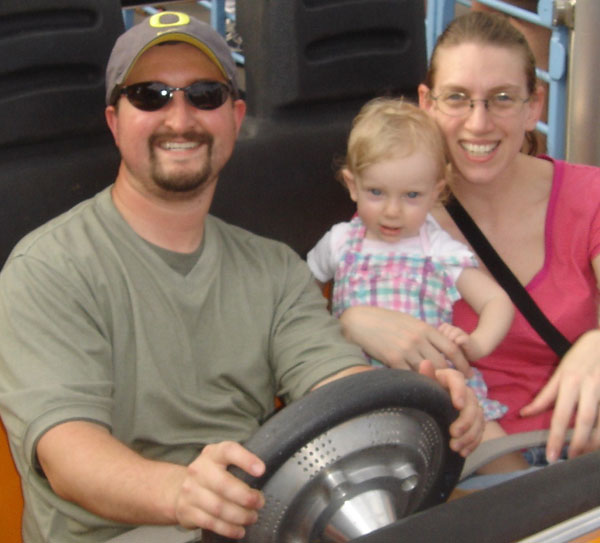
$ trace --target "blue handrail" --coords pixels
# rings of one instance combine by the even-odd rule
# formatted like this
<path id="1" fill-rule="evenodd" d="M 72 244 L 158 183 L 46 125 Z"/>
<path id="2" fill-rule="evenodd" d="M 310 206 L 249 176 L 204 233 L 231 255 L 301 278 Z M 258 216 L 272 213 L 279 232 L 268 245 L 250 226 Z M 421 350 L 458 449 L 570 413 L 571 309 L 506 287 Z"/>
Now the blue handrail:
<path id="1" fill-rule="evenodd" d="M 226 19 L 231 17 L 234 18 L 234 14 L 227 13 L 225 9 L 225 0 L 204 0 L 196 2 L 200 5 L 211 11 L 211 24 L 218 32 L 224 36 L 226 35 Z"/>

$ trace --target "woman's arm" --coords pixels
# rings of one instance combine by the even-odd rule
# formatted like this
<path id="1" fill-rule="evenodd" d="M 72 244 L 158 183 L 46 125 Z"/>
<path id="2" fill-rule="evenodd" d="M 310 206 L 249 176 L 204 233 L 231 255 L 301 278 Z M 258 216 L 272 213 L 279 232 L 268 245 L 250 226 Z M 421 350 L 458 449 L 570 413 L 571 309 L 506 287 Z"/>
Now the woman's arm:
<path id="1" fill-rule="evenodd" d="M 594 329 L 583 334 L 566 353 L 552 377 L 532 402 L 521 410 L 521 416 L 536 415 L 554 406 L 546 452 L 548 459 L 552 461 L 558 458 L 565 441 L 566 432 L 574 416 L 575 418 L 574 432 L 569 449 L 569 458 L 600 448 L 600 329 Z M 592 265 L 599 285 L 600 283 L 600 255 L 593 259 Z"/>
<path id="2" fill-rule="evenodd" d="M 467 376 L 471 374 L 470 366 L 459 347 L 435 328 L 414 317 L 392 310 L 367 306 L 356 306 L 346 310 L 340 318 L 345 336 L 351 341 L 357 344 L 372 357 L 393 368 L 418 370 L 422 360 L 428 360 L 438 369 L 448 367 L 447 360 L 451 361 L 457 369 Z"/>
<path id="3" fill-rule="evenodd" d="M 514 315 L 514 306 L 508 295 L 492 278 L 475 268 L 468 268 L 461 273 L 457 281 L 456 285 L 462 297 L 473 309 L 479 316 L 478 324 L 465 343 L 461 345 L 468 359 L 473 361 L 490 354 L 502 340 L 510 328 Z"/>

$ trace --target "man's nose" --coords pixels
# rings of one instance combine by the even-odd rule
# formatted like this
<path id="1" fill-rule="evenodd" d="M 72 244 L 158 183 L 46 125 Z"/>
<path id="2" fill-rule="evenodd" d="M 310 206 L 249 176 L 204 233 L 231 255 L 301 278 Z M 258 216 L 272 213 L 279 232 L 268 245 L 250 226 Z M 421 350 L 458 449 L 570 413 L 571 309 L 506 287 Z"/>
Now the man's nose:
<path id="1" fill-rule="evenodd" d="M 194 106 L 189 103 L 185 96 L 184 91 L 180 90 L 176 90 L 173 94 L 173 97 L 165 108 L 166 119 L 165 124 L 169 126 L 173 131 L 180 132 L 184 132 L 194 123 Z"/>

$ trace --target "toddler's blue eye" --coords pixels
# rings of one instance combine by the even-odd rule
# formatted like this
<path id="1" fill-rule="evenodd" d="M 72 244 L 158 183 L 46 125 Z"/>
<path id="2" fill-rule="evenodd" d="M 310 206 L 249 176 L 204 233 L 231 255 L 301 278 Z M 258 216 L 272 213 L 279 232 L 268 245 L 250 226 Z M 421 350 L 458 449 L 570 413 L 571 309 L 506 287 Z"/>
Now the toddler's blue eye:
<path id="1" fill-rule="evenodd" d="M 383 192 L 379 189 L 372 188 L 374 189 L 369 189 L 369 193 L 375 196 L 380 196 L 382 193 Z"/>
<path id="2" fill-rule="evenodd" d="M 418 197 L 420 193 L 416 191 L 411 191 L 407 193 L 406 194 L 407 198 L 412 199 L 414 199 Z"/>

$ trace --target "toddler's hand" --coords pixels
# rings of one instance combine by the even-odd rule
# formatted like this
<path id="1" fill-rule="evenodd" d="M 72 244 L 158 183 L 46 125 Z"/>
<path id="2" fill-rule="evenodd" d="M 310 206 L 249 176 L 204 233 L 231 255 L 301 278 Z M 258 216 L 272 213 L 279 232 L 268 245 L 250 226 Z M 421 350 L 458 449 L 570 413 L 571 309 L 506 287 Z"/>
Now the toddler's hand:
<path id="1" fill-rule="evenodd" d="M 442 323 L 437 329 L 447 338 L 455 343 L 456 345 L 461 346 L 465 345 L 469 340 L 469 335 L 460 328 L 452 325 L 448 323 Z"/>
<path id="2" fill-rule="evenodd" d="M 477 342 L 472 335 L 468 334 L 460 328 L 447 323 L 442 323 L 437 329 L 448 339 L 456 344 L 461 350 L 467 360 L 471 362 L 477 360 L 483 356 L 484 354 Z"/>

